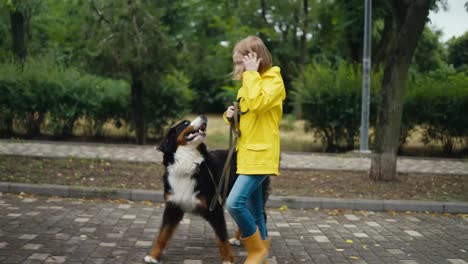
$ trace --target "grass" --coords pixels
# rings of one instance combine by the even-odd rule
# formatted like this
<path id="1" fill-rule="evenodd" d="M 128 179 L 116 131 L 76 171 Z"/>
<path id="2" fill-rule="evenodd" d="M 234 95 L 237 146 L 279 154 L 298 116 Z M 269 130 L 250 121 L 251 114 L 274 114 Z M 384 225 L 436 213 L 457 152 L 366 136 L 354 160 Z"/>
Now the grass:
<path id="1" fill-rule="evenodd" d="M 311 152 L 324 152 L 324 147 L 320 138 L 311 131 L 304 131 L 305 121 L 295 119 L 293 115 L 285 114 L 280 125 L 281 151 L 288 151 Z M 73 132 L 74 138 L 61 139 L 65 141 L 82 141 L 100 143 L 134 143 L 134 132 L 129 129 L 127 124 L 123 123 L 118 129 L 115 125 L 113 121 L 107 122 L 103 128 L 103 137 L 96 138 L 88 135 L 92 134 L 91 124 L 88 119 L 80 118 L 76 123 Z M 466 153 L 461 153 L 455 152 L 449 155 L 444 153 L 440 144 L 423 145 L 422 140 L 423 129 L 417 127 L 410 135 L 405 145 L 403 146 L 401 155 L 427 157 L 444 157 L 467 158 Z M 222 118 L 222 114 L 208 114 L 208 132 L 209 136 L 207 142 L 211 149 L 228 149 L 229 127 Z M 50 131 L 42 131 L 43 135 L 34 139 L 53 139 Z M 155 135 L 151 135 L 147 140 L 147 144 L 157 144 L 159 139 Z M 20 135 L 25 132 L 19 127 L 15 125 L 15 135 Z M 197 115 L 189 114 L 184 119 L 191 120 L 195 119 Z M 370 137 L 374 136 L 371 129 Z M 360 142 L 356 141 L 356 148 Z M 456 146 L 458 150 L 461 146 Z M 173 123 L 180 121 L 178 120 Z"/>
<path id="2" fill-rule="evenodd" d="M 365 173 L 361 172 L 302 170 L 281 170 L 281 175 L 277 177 L 272 177 L 272 185 L 271 194 L 276 195 L 322 197 L 338 198 L 413 200 L 451 201 L 468 201 L 468 175 L 404 174 L 399 174 L 399 181 L 393 182 L 376 182 L 369 179 Z M 162 190 L 162 176 L 164 172 L 163 165 L 150 163 L 111 161 L 92 159 L 56 158 L 58 159 L 29 157 L 5 156 L 0 156 L 0 181 L 25 183 L 52 184 L 108 188 Z"/>
<path id="3" fill-rule="evenodd" d="M 321 151 L 321 142 L 311 133 L 306 133 L 304 130 L 304 121 L 301 120 L 297 121 L 286 118 L 282 120 L 280 126 L 281 150 L 284 151 L 317 152 Z M 225 123 L 221 115 L 208 115 L 208 127 L 207 132 L 209 135 L 207 138 L 207 144 L 212 149 L 227 149 L 229 142 L 229 125 Z M 197 116 L 193 115 L 189 115 L 185 119 L 192 120 Z"/>

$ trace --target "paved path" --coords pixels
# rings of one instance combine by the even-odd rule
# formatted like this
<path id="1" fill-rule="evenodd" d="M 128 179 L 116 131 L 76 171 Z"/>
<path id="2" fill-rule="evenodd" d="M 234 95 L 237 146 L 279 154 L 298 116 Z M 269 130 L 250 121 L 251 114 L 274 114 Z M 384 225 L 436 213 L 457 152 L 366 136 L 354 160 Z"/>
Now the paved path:
<path id="1" fill-rule="evenodd" d="M 416 213 L 376 213 L 360 211 L 292 210 L 268 209 L 268 226 L 272 244 L 270 264 L 284 263 L 333 264 L 357 263 L 362 264 L 380 264 L 384 263 L 399 264 L 468 264 L 468 218 L 458 215 L 439 215 Z M 128 203 L 119 203 L 115 201 L 66 199 L 29 196 L 25 197 L 0 193 L 0 263 L 19 263 L 28 264 L 51 263 L 88 264 L 95 263 L 130 264 L 143 263 L 142 259 L 149 250 L 159 227 L 163 210 L 160 204 Z M 187 214 L 169 245 L 164 256 L 164 264 L 207 264 L 220 263 L 219 255 L 212 230 L 201 218 Z M 236 263 L 241 263 L 246 254 L 242 248 L 234 248 Z M 230 234 L 234 229 L 231 218 L 227 215 Z"/>
<path id="2" fill-rule="evenodd" d="M 102 145 L 71 143 L 41 142 L 22 142 L 0 141 L 0 154 L 51 157 L 65 157 L 94 158 L 124 160 L 148 162 L 161 162 L 162 157 L 161 153 L 151 146 L 117 145 Z M 281 153 L 281 168 L 286 169 L 312 169 L 335 170 L 366 171 L 370 169 L 370 158 L 357 155 L 332 155 L 309 153 Z M 464 174 L 468 175 L 468 160 L 443 159 L 398 158 L 397 171 L 402 172 L 454 174 Z"/>

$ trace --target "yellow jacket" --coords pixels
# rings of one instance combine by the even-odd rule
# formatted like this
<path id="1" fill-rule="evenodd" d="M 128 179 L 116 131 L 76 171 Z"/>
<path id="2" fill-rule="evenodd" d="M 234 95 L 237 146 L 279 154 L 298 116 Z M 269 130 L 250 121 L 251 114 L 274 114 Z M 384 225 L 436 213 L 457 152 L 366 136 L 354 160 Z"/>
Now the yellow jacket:
<path id="1" fill-rule="evenodd" d="M 266 174 L 273 175 L 279 175 L 280 138 L 279 135 L 279 125 L 282 118 L 283 102 L 286 97 L 285 87 L 280 72 L 280 68 L 275 66 L 266 71 L 261 75 L 256 71 L 245 71 L 242 76 L 242 86 L 239 90 L 237 95 L 240 111 L 247 113 L 240 117 L 239 128 L 241 132 L 237 145 L 237 174 L 254 175 Z M 226 121 L 226 113 L 223 114 Z"/>

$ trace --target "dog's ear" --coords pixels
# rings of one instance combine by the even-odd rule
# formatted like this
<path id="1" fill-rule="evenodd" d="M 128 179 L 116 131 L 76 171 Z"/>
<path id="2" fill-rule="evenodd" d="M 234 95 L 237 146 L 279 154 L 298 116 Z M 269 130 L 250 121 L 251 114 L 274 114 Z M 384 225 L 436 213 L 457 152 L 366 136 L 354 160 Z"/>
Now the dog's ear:
<path id="1" fill-rule="evenodd" d="M 158 147 L 157 149 L 164 153 L 174 153 L 176 149 L 176 130 L 175 128 L 171 128 L 165 138 Z"/>

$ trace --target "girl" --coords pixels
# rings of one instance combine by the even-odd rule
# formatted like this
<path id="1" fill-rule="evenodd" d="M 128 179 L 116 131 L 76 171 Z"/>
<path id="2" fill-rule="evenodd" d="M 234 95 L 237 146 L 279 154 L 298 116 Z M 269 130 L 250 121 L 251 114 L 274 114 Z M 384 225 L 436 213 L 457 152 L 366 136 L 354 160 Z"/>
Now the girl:
<path id="1" fill-rule="evenodd" d="M 285 89 L 279 67 L 272 67 L 272 57 L 262 40 L 255 36 L 249 36 L 236 44 L 233 50 L 234 79 L 242 80 L 242 87 L 238 90 L 237 99 L 239 103 L 239 111 L 245 113 L 240 117 L 239 128 L 241 132 L 237 146 L 237 172 L 239 176 L 234 185 L 227 200 L 226 207 L 239 227 L 242 237 L 242 241 L 248 253 L 245 264 L 255 264 L 262 263 L 267 256 L 270 244 L 267 234 L 267 230 L 264 217 L 263 204 L 262 182 L 270 175 L 279 176 L 279 161 L 280 149 L 279 126 L 282 116 L 282 104 L 286 97 Z M 234 116 L 234 106 L 230 106 L 224 114 L 226 122 Z"/>

